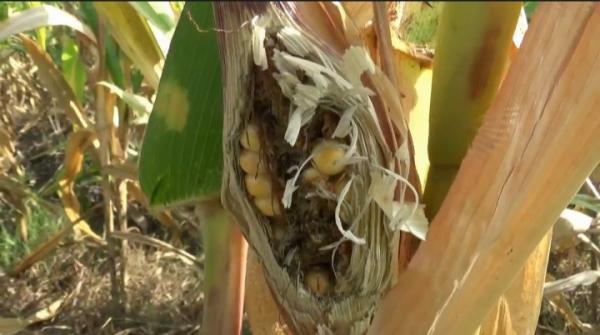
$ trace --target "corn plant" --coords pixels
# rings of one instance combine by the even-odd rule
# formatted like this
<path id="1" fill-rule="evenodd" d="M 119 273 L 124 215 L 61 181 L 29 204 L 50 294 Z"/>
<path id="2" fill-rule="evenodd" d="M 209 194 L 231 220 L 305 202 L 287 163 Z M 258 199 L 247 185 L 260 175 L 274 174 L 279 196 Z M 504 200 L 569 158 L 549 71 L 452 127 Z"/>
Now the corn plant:
<path id="1" fill-rule="evenodd" d="M 250 246 L 247 304 L 253 328 L 274 334 L 282 322 L 290 333 L 469 334 L 531 333 L 535 327 L 549 246 L 546 232 L 600 158 L 600 125 L 593 116 L 594 96 L 591 89 L 599 81 L 596 47 L 588 43 L 597 29 L 599 6 L 592 4 L 564 5 L 540 4 L 520 49 L 513 39 L 521 3 L 442 4 L 432 70 L 430 56 L 399 40 L 388 15 L 394 9 L 383 4 L 293 3 L 259 3 L 187 3 L 177 26 L 142 149 L 141 185 L 155 207 L 196 200 L 204 218 L 206 243 L 215 245 L 205 255 L 212 266 L 207 271 L 206 298 L 211 308 L 205 311 L 204 330 L 208 333 L 239 333 L 239 321 L 246 250 L 240 231 Z M 431 105 L 418 103 L 431 95 Z M 578 135 L 583 140 L 572 149 Z"/>
<path id="2" fill-rule="evenodd" d="M 600 124 L 594 112 L 600 80 L 597 42 L 600 7 L 592 3 L 540 5 L 531 18 L 532 3 L 483 3 L 447 3 L 430 8 L 425 3 L 200 3 L 188 2 L 182 10 L 177 3 L 99 3 L 63 4 L 27 2 L 16 16 L 0 3 L 0 40 L 26 31 L 1 46 L 26 51 L 38 67 L 40 77 L 74 127 L 65 143 L 65 164 L 45 190 L 59 195 L 68 224 L 10 269 L 16 275 L 43 257 L 73 230 L 106 247 L 110 256 L 113 297 L 119 308 L 126 307 L 125 281 L 126 245 L 115 239 L 125 236 L 128 197 L 145 204 L 169 228 L 175 240 L 183 233 L 168 212 L 172 205 L 194 203 L 201 223 L 205 255 L 205 292 L 203 330 L 206 334 L 240 334 L 244 298 L 254 334 L 528 334 L 534 332 L 541 301 L 552 226 L 560 216 L 571 223 L 572 213 L 562 211 L 600 159 Z M 20 238 L 27 239 L 28 201 L 33 192 L 18 182 L 24 178 L 12 155 L 12 134 L 0 128 L 0 190 L 18 211 Z M 74 188 L 87 152 L 100 169 L 106 238 L 91 230 Z M 548 286 L 547 293 L 556 302 L 561 289 L 599 278 L 592 271 Z M 571 201 L 598 212 L 597 199 L 578 196 Z M 532 21 L 523 40 L 517 22 L 526 14 Z M 145 129 L 138 181 L 136 141 Z M 9 320 L 19 330 L 37 318 Z M 569 223 L 566 230 L 589 229 L 591 220 L 585 217 L 584 229 Z"/>

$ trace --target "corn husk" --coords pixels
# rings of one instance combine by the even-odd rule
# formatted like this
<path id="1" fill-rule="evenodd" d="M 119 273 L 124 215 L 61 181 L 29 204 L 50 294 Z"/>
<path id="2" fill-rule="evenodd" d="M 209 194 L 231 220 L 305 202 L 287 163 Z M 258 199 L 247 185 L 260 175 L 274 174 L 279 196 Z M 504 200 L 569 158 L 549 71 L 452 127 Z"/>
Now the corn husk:
<path id="1" fill-rule="evenodd" d="M 223 135 L 224 169 L 222 202 L 242 227 L 242 231 L 263 267 L 265 278 L 289 328 L 296 334 L 363 334 L 367 329 L 379 299 L 394 282 L 397 272 L 398 238 L 400 229 L 424 238 L 426 230 L 426 221 L 417 203 L 403 203 L 404 193 L 417 193 L 407 180 L 410 161 L 407 145 L 405 122 L 395 122 L 394 141 L 399 147 L 390 147 L 389 130 L 384 132 L 379 115 L 388 112 L 376 109 L 377 89 L 363 85 L 364 74 L 370 77 L 375 87 L 390 87 L 382 83 L 382 73 L 375 66 L 363 47 L 346 43 L 335 29 L 319 30 L 331 33 L 314 36 L 315 23 L 327 24 L 327 20 L 316 19 L 324 12 L 317 10 L 322 4 L 310 3 L 306 4 L 292 3 L 264 4 L 218 3 L 215 7 L 223 63 L 224 109 L 224 131 Z M 253 71 L 265 71 L 269 66 L 277 68 L 274 75 L 282 93 L 292 102 L 284 140 L 292 146 L 296 144 L 303 126 L 309 124 L 322 107 L 339 114 L 339 121 L 333 135 L 333 139 L 350 139 L 344 144 L 347 181 L 337 196 L 336 221 L 329 224 L 337 226 L 342 237 L 339 242 L 348 241 L 353 242 L 349 264 L 345 272 L 336 274 L 334 294 L 316 296 L 304 283 L 301 275 L 294 275 L 278 261 L 269 238 L 274 223 L 258 211 L 244 187 L 244 173 L 237 162 L 241 153 L 240 139 L 252 112 L 255 84 Z M 282 197 L 277 199 L 288 214 L 296 210 L 298 178 L 312 158 L 307 151 L 305 161 L 296 167 L 296 176 L 288 179 Z M 266 35 L 277 39 L 279 49 L 269 59 L 263 45 Z M 300 70 L 312 79 L 311 84 L 300 84 L 296 74 Z M 352 225 L 343 226 L 340 217 L 352 218 Z"/>

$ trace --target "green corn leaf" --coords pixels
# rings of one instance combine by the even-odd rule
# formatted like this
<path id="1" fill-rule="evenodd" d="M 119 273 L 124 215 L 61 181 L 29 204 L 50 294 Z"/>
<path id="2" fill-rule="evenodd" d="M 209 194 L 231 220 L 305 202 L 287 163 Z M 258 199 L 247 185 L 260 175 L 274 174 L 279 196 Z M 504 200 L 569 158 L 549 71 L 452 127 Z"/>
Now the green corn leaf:
<path id="1" fill-rule="evenodd" d="M 79 47 L 69 36 L 65 40 L 61 56 L 62 66 L 62 71 L 63 75 L 73 90 L 77 99 L 81 103 L 83 103 L 86 78 L 86 70 L 80 58 Z"/>
<path id="2" fill-rule="evenodd" d="M 140 161 L 140 181 L 143 190 L 149 198 L 151 205 L 156 206 L 197 198 L 203 198 L 217 194 L 220 190 L 222 170 L 222 102 L 221 69 L 216 32 L 209 27 L 214 27 L 214 18 L 211 4 L 206 2 L 188 2 L 185 6 L 174 34 L 143 143 Z"/>
<path id="3" fill-rule="evenodd" d="M 131 71 L 131 83 L 133 91 L 134 92 L 139 92 L 143 80 L 143 76 L 140 71 L 134 68 Z"/>
<path id="4" fill-rule="evenodd" d="M 104 47 L 105 47 L 105 59 L 107 68 L 113 80 L 117 86 L 122 87 L 124 86 L 124 76 L 123 69 L 121 66 L 120 60 L 121 58 L 118 46 L 110 35 L 106 35 Z"/>
<path id="5" fill-rule="evenodd" d="M 173 11 L 167 2 L 142 2 L 139 1 L 135 2 L 129 2 L 147 21 L 154 36 L 164 56 L 167 54 L 175 23 L 175 19 Z"/>
<path id="6" fill-rule="evenodd" d="M 155 3 L 143 1 L 133 1 L 129 3 L 143 16 L 150 22 L 160 29 L 164 32 L 168 32 L 175 27 L 175 22 L 173 18 L 172 11 L 167 3 Z M 158 10 L 159 6 L 163 7 Z M 162 4 L 163 6 L 159 5 Z"/>
<path id="7" fill-rule="evenodd" d="M 8 17 L 8 13 L 9 7 L 7 3 L 5 2 L 0 2 L 0 21 L 3 21 L 7 19 Z"/>
<path id="8" fill-rule="evenodd" d="M 593 211 L 597 213 L 600 213 L 600 199 L 587 195 L 583 194 L 576 194 L 571 201 L 571 204 L 578 206 L 580 206 L 586 209 Z"/>
<path id="9" fill-rule="evenodd" d="M 97 14 L 91 2 L 86 1 L 82 1 L 79 6 L 78 11 L 84 22 L 86 22 L 93 31 L 96 32 L 98 28 L 98 19 Z"/>
<path id="10" fill-rule="evenodd" d="M 115 94 L 121 99 L 129 106 L 142 114 L 150 114 L 152 109 L 152 103 L 146 98 L 142 96 L 133 94 L 125 91 L 116 85 L 103 81 L 99 82 L 98 81 L 98 85 L 102 85 L 110 89 L 111 92 Z"/>
<path id="11" fill-rule="evenodd" d="M 124 77 L 123 70 L 120 65 L 120 55 L 119 48 L 110 34 L 106 34 L 104 38 L 104 52 L 106 65 L 112 79 L 117 86 L 122 87 L 124 86 Z M 92 3 L 84 1 L 80 3 L 79 10 L 81 16 L 95 32 L 98 28 L 98 15 Z"/>

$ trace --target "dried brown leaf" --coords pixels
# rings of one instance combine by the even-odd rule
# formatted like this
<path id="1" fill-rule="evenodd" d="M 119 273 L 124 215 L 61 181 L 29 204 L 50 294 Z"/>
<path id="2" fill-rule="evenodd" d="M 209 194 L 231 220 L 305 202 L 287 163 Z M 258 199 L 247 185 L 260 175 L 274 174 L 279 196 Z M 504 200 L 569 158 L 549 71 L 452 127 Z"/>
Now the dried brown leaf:
<path id="1" fill-rule="evenodd" d="M 103 244 L 104 240 L 90 229 L 88 224 L 81 216 L 81 207 L 74 190 L 74 186 L 75 180 L 81 169 L 83 161 L 83 156 L 85 148 L 95 141 L 96 137 L 95 133 L 89 130 L 80 130 L 71 134 L 67 141 L 64 158 L 65 174 L 58 182 L 59 186 L 58 194 L 64 208 L 66 216 L 75 227 L 76 232 L 81 233 L 85 236 L 89 236 L 95 241 Z"/>
<path id="2" fill-rule="evenodd" d="M 37 66 L 40 79 L 48 90 L 57 100 L 58 107 L 64 111 L 74 125 L 86 129 L 91 123 L 89 119 L 83 114 L 83 110 L 70 86 L 52 60 L 48 54 L 44 51 L 32 40 L 25 35 L 19 34 L 20 38 L 25 48 L 32 59 Z"/>

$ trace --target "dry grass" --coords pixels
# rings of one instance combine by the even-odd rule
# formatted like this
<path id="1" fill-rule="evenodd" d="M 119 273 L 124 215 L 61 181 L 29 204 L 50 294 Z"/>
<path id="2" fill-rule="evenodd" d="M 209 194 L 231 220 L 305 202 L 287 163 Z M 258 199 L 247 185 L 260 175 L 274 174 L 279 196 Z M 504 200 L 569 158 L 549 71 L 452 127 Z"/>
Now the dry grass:
<path id="1" fill-rule="evenodd" d="M 199 330 L 202 311 L 202 270 L 196 265 L 186 264 L 176 257 L 149 247 L 131 244 L 127 261 L 127 286 L 128 308 L 125 313 L 114 312 L 110 296 L 109 266 L 105 249 L 93 244 L 86 244 L 69 238 L 50 256 L 13 279 L 0 272 L 0 317 L 25 317 L 63 298 L 60 309 L 52 319 L 32 325 L 19 334 L 190 334 Z M 72 127 L 62 113 L 57 113 L 52 99 L 40 83 L 35 66 L 25 53 L 1 54 L 0 72 L 0 127 L 9 131 L 14 145 L 13 156 L 17 160 L 8 162 L 0 172 L 18 180 L 45 201 L 61 208 L 52 186 L 63 161 L 63 144 Z M 103 220 L 101 210 L 92 210 L 102 200 L 98 184 L 93 175 L 99 172 L 88 169 L 77 185 L 77 192 L 85 207 L 92 227 L 100 233 Z M 129 225 L 161 239 L 165 232 L 151 216 L 138 204 L 133 204 Z M 6 202 L 4 193 L 0 192 L 0 223 L 6 231 L 4 245 L 10 242 L 21 245 L 14 220 L 15 212 Z M 187 250 L 198 250 L 198 233 L 186 237 Z M 11 262 L 24 256 L 24 250 L 3 248 L 4 252 L 12 253 Z M 40 231 L 40 239 L 33 244 L 46 240 L 52 231 Z M 54 215 L 47 215 L 42 220 L 58 220 Z M 30 220 L 30 230 L 36 229 L 38 225 Z M 17 166 L 22 168 L 23 174 L 19 173 Z"/>
<path id="2" fill-rule="evenodd" d="M 61 246 L 57 252 L 44 263 L 39 263 L 17 278 L 1 278 L 0 283 L 0 315 L 7 317 L 12 316 L 26 316 L 35 311 L 43 308 L 60 299 L 64 301 L 56 316 L 51 320 L 33 325 L 20 334 L 191 334 L 199 329 L 202 311 L 202 272 L 197 266 L 185 264 L 178 259 L 150 249 L 134 246 L 130 251 L 127 264 L 129 277 L 127 285 L 128 311 L 123 314 L 114 314 L 111 306 L 108 267 L 104 250 L 78 242 L 70 242 Z"/>
<path id="3" fill-rule="evenodd" d="M 548 269 L 548 273 L 556 278 L 565 278 L 571 275 L 590 269 L 590 251 L 588 247 L 580 243 L 577 247 L 572 248 L 560 253 L 554 252 L 550 255 Z M 592 300 L 592 285 L 589 286 L 580 286 L 574 290 L 563 293 L 569 305 L 581 321 L 593 325 L 598 325 L 600 320 L 594 318 L 600 315 L 600 302 Z M 572 334 L 578 334 L 580 333 L 573 325 L 568 323 L 564 315 L 549 303 L 548 299 L 544 299 L 538 325 L 537 335 Z M 593 313 L 596 308 L 596 314 Z"/>

